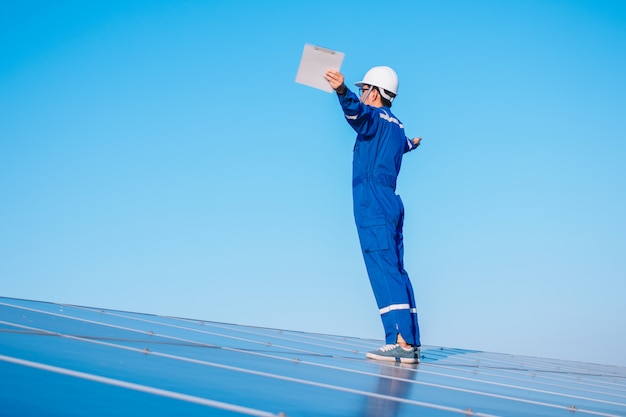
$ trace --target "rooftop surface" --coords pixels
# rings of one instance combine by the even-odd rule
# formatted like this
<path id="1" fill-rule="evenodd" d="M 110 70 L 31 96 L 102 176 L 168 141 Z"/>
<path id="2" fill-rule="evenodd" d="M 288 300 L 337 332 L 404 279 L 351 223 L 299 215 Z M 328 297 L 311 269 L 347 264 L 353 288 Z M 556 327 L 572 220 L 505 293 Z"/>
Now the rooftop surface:
<path id="1" fill-rule="evenodd" d="M 0 297 L 0 416 L 208 416 L 454 416 L 626 416 L 626 368 L 594 364 L 431 346 L 422 346 L 422 362 L 418 365 L 399 365 L 366 360 L 364 353 L 379 347 L 382 341 L 248 326 Z"/>

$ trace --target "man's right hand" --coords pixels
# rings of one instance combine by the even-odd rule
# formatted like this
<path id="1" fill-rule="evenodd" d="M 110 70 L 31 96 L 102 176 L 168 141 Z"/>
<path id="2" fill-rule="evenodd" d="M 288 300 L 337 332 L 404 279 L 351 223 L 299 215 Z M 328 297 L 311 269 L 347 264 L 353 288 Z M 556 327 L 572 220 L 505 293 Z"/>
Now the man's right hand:
<path id="1" fill-rule="evenodd" d="M 324 75 L 325 79 L 329 82 L 330 86 L 336 91 L 342 91 L 344 84 L 344 75 L 338 71 L 332 69 L 328 69 Z"/>

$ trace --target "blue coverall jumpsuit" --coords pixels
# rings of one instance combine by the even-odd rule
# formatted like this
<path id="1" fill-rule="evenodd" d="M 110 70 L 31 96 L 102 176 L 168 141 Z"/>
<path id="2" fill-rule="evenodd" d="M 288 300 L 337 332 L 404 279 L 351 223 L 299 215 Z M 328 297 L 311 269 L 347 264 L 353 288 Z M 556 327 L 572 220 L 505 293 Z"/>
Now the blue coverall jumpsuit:
<path id="1" fill-rule="evenodd" d="M 344 95 L 337 95 L 347 121 L 357 134 L 353 157 L 353 201 L 354 215 L 361 247 L 367 271 L 380 313 L 384 329 L 386 344 L 395 344 L 399 333 L 408 344 L 421 346 L 417 313 L 412 285 L 408 275 L 404 268 L 403 255 L 403 232 L 404 206 L 399 196 L 395 194 L 396 180 L 400 170 L 403 154 L 414 149 L 413 142 L 406 137 L 402 123 L 393 115 L 388 107 L 375 108 L 361 103 L 356 95 L 347 88 Z"/>

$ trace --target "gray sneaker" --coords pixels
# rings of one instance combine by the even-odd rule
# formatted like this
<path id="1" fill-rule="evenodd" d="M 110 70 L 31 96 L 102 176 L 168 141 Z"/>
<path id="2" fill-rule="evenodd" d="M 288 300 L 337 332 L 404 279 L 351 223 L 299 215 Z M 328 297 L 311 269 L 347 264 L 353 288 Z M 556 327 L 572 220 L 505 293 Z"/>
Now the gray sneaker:
<path id="1" fill-rule="evenodd" d="M 398 344 L 388 344 L 377 350 L 371 351 L 366 354 L 367 358 L 384 361 L 414 364 L 420 362 L 420 347 L 413 347 L 408 350 L 402 347 Z"/>

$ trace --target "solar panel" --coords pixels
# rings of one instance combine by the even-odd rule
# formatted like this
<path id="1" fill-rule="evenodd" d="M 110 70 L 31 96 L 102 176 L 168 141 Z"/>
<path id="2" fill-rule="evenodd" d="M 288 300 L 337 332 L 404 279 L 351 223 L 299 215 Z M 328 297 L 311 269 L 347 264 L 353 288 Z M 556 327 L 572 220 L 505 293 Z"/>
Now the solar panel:
<path id="1" fill-rule="evenodd" d="M 365 359 L 364 352 L 380 347 L 381 341 L 249 326 L 0 297 L 0 416 L 131 416 L 201 416 L 426 416 L 570 416 L 575 415 L 626 416 L 626 369 L 612 366 L 430 346 L 422 346 L 422 361 L 418 366 L 383 363 Z"/>

